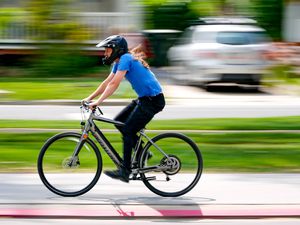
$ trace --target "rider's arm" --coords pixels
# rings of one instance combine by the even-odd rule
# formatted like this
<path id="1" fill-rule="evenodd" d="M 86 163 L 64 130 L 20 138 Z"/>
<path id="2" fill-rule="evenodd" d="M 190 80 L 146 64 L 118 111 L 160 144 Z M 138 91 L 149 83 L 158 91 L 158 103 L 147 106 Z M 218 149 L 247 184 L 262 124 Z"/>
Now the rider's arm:
<path id="1" fill-rule="evenodd" d="M 89 101 L 93 99 L 103 93 L 107 86 L 113 78 L 115 74 L 112 71 L 109 75 L 98 87 L 86 100 Z"/>
<path id="2" fill-rule="evenodd" d="M 107 98 L 113 94 L 118 87 L 125 75 L 127 71 L 126 70 L 122 71 L 120 71 L 118 70 L 111 80 L 109 82 L 106 87 L 104 91 L 96 102 L 97 106 L 98 105 L 102 102 Z"/>

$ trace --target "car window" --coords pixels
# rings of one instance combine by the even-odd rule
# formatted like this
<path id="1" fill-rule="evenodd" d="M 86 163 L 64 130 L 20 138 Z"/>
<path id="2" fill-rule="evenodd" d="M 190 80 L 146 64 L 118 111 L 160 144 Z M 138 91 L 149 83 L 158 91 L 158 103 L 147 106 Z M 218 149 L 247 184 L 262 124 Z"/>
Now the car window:
<path id="1" fill-rule="evenodd" d="M 216 40 L 218 43 L 232 45 L 240 45 L 255 44 L 262 43 L 267 41 L 266 34 L 265 36 L 264 32 L 218 32 L 217 35 Z"/>
<path id="2" fill-rule="evenodd" d="M 215 32 L 201 31 L 196 31 L 194 34 L 193 38 L 193 42 L 200 43 L 211 43 L 215 42 L 216 37 L 216 33 Z"/>
<path id="3" fill-rule="evenodd" d="M 268 42 L 270 41 L 267 36 L 265 32 L 249 32 L 249 36 L 252 44 L 253 43 L 255 44 L 258 43 L 263 43 Z"/>

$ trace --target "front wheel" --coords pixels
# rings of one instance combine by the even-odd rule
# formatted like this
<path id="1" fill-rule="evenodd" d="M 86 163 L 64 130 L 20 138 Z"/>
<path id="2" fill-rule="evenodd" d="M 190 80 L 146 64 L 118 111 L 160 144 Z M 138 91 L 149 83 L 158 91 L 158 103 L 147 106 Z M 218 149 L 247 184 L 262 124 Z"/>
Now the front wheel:
<path id="1" fill-rule="evenodd" d="M 142 151 L 139 160 L 139 165 L 141 169 L 141 177 L 145 185 L 153 192 L 161 196 L 168 197 L 176 197 L 187 193 L 197 184 L 202 174 L 203 164 L 201 153 L 197 146 L 191 139 L 184 135 L 179 133 L 164 133 L 155 137 L 150 141 L 146 145 Z M 149 157 L 149 152 L 151 152 L 152 157 Z"/>
<path id="2" fill-rule="evenodd" d="M 82 195 L 91 189 L 97 182 L 100 176 L 102 168 L 102 159 L 98 147 L 89 139 L 81 140 L 81 134 L 72 132 L 66 132 L 54 136 L 47 140 L 40 152 L 38 159 L 38 172 L 41 179 L 45 186 L 51 191 L 59 195 L 67 197 L 72 197 Z M 74 156 L 74 151 L 78 145 L 81 146 L 78 156 Z"/>

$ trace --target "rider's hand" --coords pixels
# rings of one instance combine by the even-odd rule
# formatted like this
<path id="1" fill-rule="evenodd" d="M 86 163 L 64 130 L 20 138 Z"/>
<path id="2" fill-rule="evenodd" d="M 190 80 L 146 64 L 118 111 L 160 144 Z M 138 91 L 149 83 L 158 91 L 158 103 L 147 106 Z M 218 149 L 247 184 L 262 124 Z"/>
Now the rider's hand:
<path id="1" fill-rule="evenodd" d="M 81 103 L 88 102 L 90 102 L 92 100 L 88 98 L 85 98 L 81 100 Z"/>
<path id="2" fill-rule="evenodd" d="M 96 108 L 99 104 L 97 101 L 95 102 L 93 102 L 89 104 L 89 108 L 92 110 Z"/>

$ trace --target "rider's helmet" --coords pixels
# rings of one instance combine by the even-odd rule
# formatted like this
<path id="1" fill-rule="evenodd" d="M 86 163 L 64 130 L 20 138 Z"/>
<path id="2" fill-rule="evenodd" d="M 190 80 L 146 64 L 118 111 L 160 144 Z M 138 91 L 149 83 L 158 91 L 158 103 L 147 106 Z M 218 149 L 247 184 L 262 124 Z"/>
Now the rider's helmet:
<path id="1" fill-rule="evenodd" d="M 118 58 L 124 54 L 128 52 L 128 46 L 127 42 L 124 37 L 123 37 L 119 35 L 114 35 L 110 36 L 105 39 L 95 46 L 97 47 L 101 47 L 112 48 L 112 54 L 108 57 L 103 58 L 103 64 L 108 65 L 110 65 L 114 60 Z"/>

